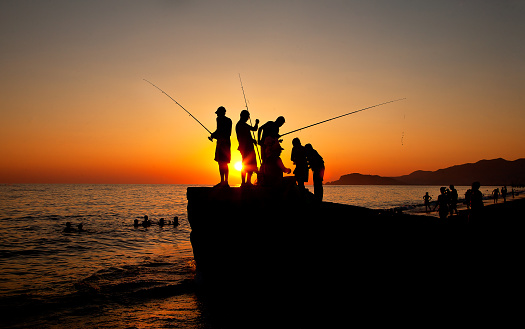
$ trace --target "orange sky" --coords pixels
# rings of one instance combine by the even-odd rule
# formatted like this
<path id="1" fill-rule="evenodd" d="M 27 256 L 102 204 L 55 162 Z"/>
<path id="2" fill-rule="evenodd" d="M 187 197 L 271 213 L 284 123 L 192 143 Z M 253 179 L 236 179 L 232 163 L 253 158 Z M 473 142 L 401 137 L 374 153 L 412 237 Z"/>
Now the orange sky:
<path id="1" fill-rule="evenodd" d="M 284 137 L 282 159 L 290 168 L 291 139 L 297 137 L 317 149 L 326 162 L 325 182 L 353 172 L 391 176 L 407 174 L 415 170 L 435 170 L 457 164 L 501 157 L 510 160 L 525 157 L 525 44 L 525 4 L 521 1 L 451 1 L 419 2 L 385 1 L 268 1 L 257 3 L 230 1 L 172 2 L 160 1 L 102 1 L 78 2 L 2 1 L 0 5 L 0 151 L 0 183 L 155 183 L 216 184 L 219 178 L 213 144 L 207 140 L 208 133 L 171 100 L 143 80 L 148 79 L 166 91 L 211 130 L 215 129 L 215 109 L 222 104 L 235 125 L 245 103 L 237 74 L 241 74 L 252 117 L 265 122 L 281 115 L 286 117 L 283 133 L 326 119 L 386 101 L 404 97 L 408 99 L 362 112 Z M 235 133 L 232 134 L 232 162 L 240 160 Z M 240 183 L 239 173 L 231 166 L 231 184 Z"/>

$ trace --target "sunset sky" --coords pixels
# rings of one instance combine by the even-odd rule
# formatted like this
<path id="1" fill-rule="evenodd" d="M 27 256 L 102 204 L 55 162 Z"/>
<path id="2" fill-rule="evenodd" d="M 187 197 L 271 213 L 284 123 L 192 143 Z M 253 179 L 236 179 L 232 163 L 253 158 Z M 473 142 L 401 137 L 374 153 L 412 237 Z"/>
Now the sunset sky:
<path id="1" fill-rule="evenodd" d="M 176 104 L 142 79 L 150 80 L 174 98 L 213 132 L 217 107 L 224 106 L 235 125 L 245 104 L 239 80 L 241 74 L 252 120 L 258 118 L 263 123 L 283 115 L 286 119 L 282 133 L 342 114 L 395 99 L 407 99 L 322 124 L 284 137 L 282 158 L 286 166 L 294 168 L 290 160 L 291 141 L 295 136 L 312 145 L 326 161 L 325 181 L 332 181 L 347 173 L 399 176 L 418 170 L 435 170 L 458 164 L 502 157 L 511 161 L 525 156 L 525 0 L 419 1 L 414 0 L 312 1 L 41 1 L 4 0 L 0 2 L 0 183 L 149 183 L 214 184 L 219 182 L 218 164 L 213 160 L 215 144 L 207 140 L 208 133 Z M 232 165 L 241 158 L 233 131 L 230 184 L 240 183 L 240 175 Z"/>

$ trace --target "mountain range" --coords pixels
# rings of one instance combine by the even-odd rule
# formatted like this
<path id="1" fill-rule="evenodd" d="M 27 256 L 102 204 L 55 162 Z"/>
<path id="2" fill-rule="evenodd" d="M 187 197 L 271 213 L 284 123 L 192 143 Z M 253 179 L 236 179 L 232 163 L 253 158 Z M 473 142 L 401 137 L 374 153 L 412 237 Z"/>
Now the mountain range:
<path id="1" fill-rule="evenodd" d="M 478 181 L 483 185 L 487 186 L 510 185 L 525 185 L 525 158 L 511 161 L 500 158 L 491 160 L 482 160 L 475 163 L 467 163 L 433 171 L 425 171 L 419 170 L 407 175 L 394 177 L 385 177 L 374 175 L 363 175 L 358 173 L 354 173 L 341 176 L 338 180 L 325 183 L 328 185 L 439 185 L 446 186 L 450 185 L 465 186 L 470 186 L 474 181 Z"/>

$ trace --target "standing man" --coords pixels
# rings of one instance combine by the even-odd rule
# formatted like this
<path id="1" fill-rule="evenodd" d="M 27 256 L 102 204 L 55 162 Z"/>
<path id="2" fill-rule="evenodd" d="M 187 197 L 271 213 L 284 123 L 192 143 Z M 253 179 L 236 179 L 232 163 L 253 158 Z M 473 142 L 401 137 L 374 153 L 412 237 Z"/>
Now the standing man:
<path id="1" fill-rule="evenodd" d="M 455 213 L 457 216 L 458 212 L 457 208 L 458 198 L 458 193 L 454 186 L 455 185 L 450 185 L 449 201 L 450 203 L 450 216 L 451 216 Z"/>
<path id="2" fill-rule="evenodd" d="M 256 155 L 254 147 L 255 140 L 252 138 L 251 131 L 257 131 L 259 122 L 258 118 L 255 121 L 255 127 L 250 126 L 247 122 L 250 117 L 248 110 L 243 110 L 240 114 L 240 119 L 236 125 L 236 133 L 239 145 L 238 151 L 239 150 L 242 157 L 242 165 L 241 176 L 242 182 L 241 186 L 248 185 L 252 185 L 251 180 L 253 172 L 257 171 L 257 164 Z"/>
<path id="3" fill-rule="evenodd" d="M 484 205 L 483 200 L 483 195 L 480 190 L 480 182 L 473 182 L 472 185 L 470 200 L 470 210 L 468 222 L 471 224 L 477 225 L 481 219 Z"/>
<path id="4" fill-rule="evenodd" d="M 217 118 L 216 120 L 217 124 L 217 128 L 215 132 L 213 132 L 209 138 L 211 140 L 216 139 L 217 141 L 216 147 L 215 156 L 214 160 L 218 162 L 221 182 L 215 186 L 222 186 L 229 187 L 228 181 L 229 171 L 228 165 L 231 160 L 231 144 L 230 140 L 232 125 L 232 120 L 225 116 L 226 110 L 222 105 L 216 110 Z"/>
<path id="5" fill-rule="evenodd" d="M 323 198 L 323 181 L 325 168 L 323 159 L 318 153 L 312 146 L 311 144 L 306 144 L 304 147 L 306 151 L 306 156 L 308 163 L 309 168 L 312 169 L 312 173 L 314 186 L 314 195 L 319 202 L 321 202 Z"/>
<path id="6" fill-rule="evenodd" d="M 308 181 L 308 165 L 306 156 L 306 152 L 305 148 L 301 144 L 299 138 L 294 138 L 292 141 L 291 161 L 297 166 L 293 172 L 296 179 L 297 184 L 301 189 L 305 189 L 304 183 Z"/>

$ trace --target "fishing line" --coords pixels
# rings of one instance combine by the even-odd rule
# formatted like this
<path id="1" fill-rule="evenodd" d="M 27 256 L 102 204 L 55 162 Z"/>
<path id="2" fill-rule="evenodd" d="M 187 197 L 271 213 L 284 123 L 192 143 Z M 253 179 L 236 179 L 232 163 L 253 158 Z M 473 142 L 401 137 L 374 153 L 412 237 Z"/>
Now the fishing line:
<path id="1" fill-rule="evenodd" d="M 248 106 L 245 94 L 240 73 L 239 72 L 239 77 L 242 91 L 245 102 L 246 109 L 249 113 Z M 256 153 L 260 163 L 262 164 L 262 160 L 258 150 L 258 148 L 256 144 L 255 149 Z M 250 133 L 253 139 L 255 140 L 254 132 L 252 131 L 250 131 Z M 250 126 L 252 126 L 253 127 L 251 119 L 251 115 L 249 119 L 250 121 Z"/>
<path id="2" fill-rule="evenodd" d="M 142 79 L 145 81 L 151 84 L 151 85 L 159 90 L 173 101 L 178 105 L 186 112 L 196 121 L 211 135 L 213 133 L 208 129 L 196 118 L 187 110 L 180 104 L 174 99 L 164 91 L 157 86 L 151 82 L 145 79 Z"/>
<path id="3" fill-rule="evenodd" d="M 403 98 L 395 100 L 394 100 L 375 105 L 358 110 L 338 116 L 319 122 L 300 128 L 286 133 L 279 136 L 280 137 L 299 131 L 313 126 L 333 120 L 349 115 L 353 114 L 373 108 L 387 104 L 399 101 L 406 99 L 407 98 Z"/>

